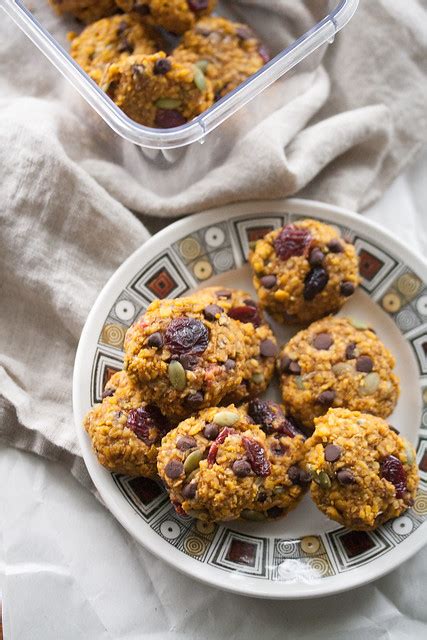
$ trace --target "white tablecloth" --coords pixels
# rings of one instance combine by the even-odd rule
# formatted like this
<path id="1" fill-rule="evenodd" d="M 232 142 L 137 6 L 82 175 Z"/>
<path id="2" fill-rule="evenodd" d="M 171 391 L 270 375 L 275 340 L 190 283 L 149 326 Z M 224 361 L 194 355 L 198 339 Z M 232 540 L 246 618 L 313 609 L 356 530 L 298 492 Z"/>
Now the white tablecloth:
<path id="1" fill-rule="evenodd" d="M 427 547 L 389 575 L 367 586 L 328 598 L 296 602 L 263 601 L 228 594 L 200 584 L 175 571 L 137 545 L 107 511 L 60 466 L 25 453 L 3 447 L 0 451 L 0 565 L 5 640 L 131 639 L 144 638 L 164 640 L 171 638 L 190 640 L 197 639 L 299 639 L 416 640 L 427 635 L 426 585 L 427 581 Z M 393 231 L 403 242 L 425 257 L 427 250 L 427 217 L 425 213 L 427 158 L 427 153 L 387 190 L 382 200 L 365 214 Z"/>

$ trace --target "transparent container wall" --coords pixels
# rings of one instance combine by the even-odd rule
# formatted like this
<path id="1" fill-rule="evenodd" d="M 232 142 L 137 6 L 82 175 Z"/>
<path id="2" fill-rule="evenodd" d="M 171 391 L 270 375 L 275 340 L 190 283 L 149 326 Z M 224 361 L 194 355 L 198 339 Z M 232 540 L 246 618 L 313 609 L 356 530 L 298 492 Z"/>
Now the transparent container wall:
<path id="1" fill-rule="evenodd" d="M 266 45 L 273 59 L 264 68 L 197 118 L 183 126 L 172 130 L 162 130 L 144 127 L 131 120 L 101 91 L 69 56 L 68 31 L 79 32 L 83 27 L 71 17 L 58 16 L 46 0 L 0 0 L 0 5 L 71 83 L 62 98 L 83 118 L 92 124 L 95 134 L 111 145 L 113 157 L 140 183 L 160 197 L 172 197 L 195 185 L 200 178 L 221 165 L 242 138 L 265 119 L 292 99 L 312 81 L 312 72 L 317 66 L 326 46 L 334 39 L 336 32 L 346 24 L 357 8 L 358 0 L 277 0 L 271 3 L 263 0 L 223 0 L 218 3 L 216 14 L 249 24 Z M 293 77 L 297 73 L 304 81 L 296 83 Z M 160 168 L 163 178 L 159 179 Z"/>

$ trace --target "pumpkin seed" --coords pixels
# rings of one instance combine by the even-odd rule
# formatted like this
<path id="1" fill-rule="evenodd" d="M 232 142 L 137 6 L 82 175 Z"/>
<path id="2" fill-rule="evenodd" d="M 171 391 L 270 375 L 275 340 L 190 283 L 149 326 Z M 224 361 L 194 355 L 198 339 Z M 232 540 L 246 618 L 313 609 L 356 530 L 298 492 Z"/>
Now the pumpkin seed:
<path id="1" fill-rule="evenodd" d="M 197 469 L 202 458 L 203 454 L 201 450 L 196 449 L 187 456 L 184 463 L 184 471 L 186 475 L 188 475 Z"/>
<path id="2" fill-rule="evenodd" d="M 295 379 L 295 383 L 298 389 L 300 390 L 304 390 L 305 388 L 303 378 L 300 376 L 296 376 Z"/>
<path id="3" fill-rule="evenodd" d="M 197 474 L 198 468 L 197 466 L 197 468 L 192 471 L 192 472 L 188 474 L 185 480 L 185 483 L 186 485 L 191 483 L 195 478 Z M 185 463 L 184 465 L 184 471 L 185 469 Z"/>
<path id="4" fill-rule="evenodd" d="M 173 109 L 177 108 L 181 106 L 181 101 L 177 99 L 169 98 L 160 98 L 155 102 L 155 106 L 158 108 L 165 109 Z"/>
<path id="5" fill-rule="evenodd" d="M 261 512 L 246 509 L 241 512 L 241 518 L 245 520 L 252 521 L 260 522 L 266 520 L 266 516 Z"/>
<path id="6" fill-rule="evenodd" d="M 350 324 L 356 329 L 361 330 L 365 330 L 369 329 L 369 326 L 364 322 L 354 318 L 349 318 Z"/>
<path id="7" fill-rule="evenodd" d="M 198 61 L 194 64 L 204 73 L 206 71 L 209 64 L 209 61 L 204 59 L 202 59 Z"/>
<path id="8" fill-rule="evenodd" d="M 239 419 L 239 414 L 229 411 L 225 410 L 217 413 L 213 419 L 214 423 L 220 426 L 227 427 L 231 426 L 236 423 Z"/>
<path id="9" fill-rule="evenodd" d="M 313 472 L 313 480 L 323 489 L 330 489 L 331 487 L 331 481 L 328 475 L 325 471 L 321 471 L 319 472 Z"/>
<path id="10" fill-rule="evenodd" d="M 199 90 L 199 91 L 203 93 L 206 89 L 207 86 L 205 77 L 203 71 L 200 67 L 196 66 L 194 66 L 194 83 Z"/>
<path id="11" fill-rule="evenodd" d="M 285 492 L 286 488 L 284 486 L 278 485 L 280 486 L 275 487 L 273 493 L 275 495 L 281 494 Z"/>
<path id="12" fill-rule="evenodd" d="M 372 372 L 367 374 L 359 388 L 359 393 L 363 396 L 371 395 L 376 392 L 379 386 L 381 380 L 379 374 L 376 372 Z"/>
<path id="13" fill-rule="evenodd" d="M 187 383 L 185 370 L 181 363 L 175 360 L 169 363 L 168 370 L 168 376 L 171 383 L 173 387 L 177 390 L 181 391 L 185 389 Z"/>
<path id="14" fill-rule="evenodd" d="M 332 370 L 335 375 L 338 376 L 348 374 L 354 374 L 355 372 L 354 366 L 348 363 L 343 362 L 339 362 L 332 366 Z"/>
<path id="15" fill-rule="evenodd" d="M 254 384 L 262 384 L 265 380 L 264 374 L 261 372 L 257 372 L 252 375 L 251 380 Z"/>

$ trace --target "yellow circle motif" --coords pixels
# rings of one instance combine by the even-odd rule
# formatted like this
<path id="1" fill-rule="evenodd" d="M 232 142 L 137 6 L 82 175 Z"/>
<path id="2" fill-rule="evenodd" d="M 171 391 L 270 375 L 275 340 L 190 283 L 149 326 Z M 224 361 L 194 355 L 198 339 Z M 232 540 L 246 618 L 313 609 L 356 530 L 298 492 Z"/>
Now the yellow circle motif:
<path id="1" fill-rule="evenodd" d="M 400 292 L 404 295 L 409 298 L 413 298 L 417 294 L 420 289 L 422 283 L 419 279 L 412 274 L 406 273 L 399 278 L 397 282 L 397 287 Z"/>
<path id="2" fill-rule="evenodd" d="M 195 526 L 196 530 L 203 534 L 207 535 L 212 533 L 215 529 L 215 525 L 212 523 L 199 520 L 197 520 Z"/>
<path id="3" fill-rule="evenodd" d="M 400 309 L 401 305 L 401 301 L 399 297 L 396 293 L 387 293 L 382 300 L 382 305 L 385 310 L 390 313 L 396 313 Z"/>
<path id="4" fill-rule="evenodd" d="M 124 341 L 125 335 L 125 330 L 122 326 L 114 324 L 106 324 L 103 328 L 101 336 L 101 342 L 115 347 L 122 347 Z"/>
<path id="5" fill-rule="evenodd" d="M 320 548 L 320 542 L 318 537 L 312 536 L 308 536 L 303 538 L 302 538 L 300 543 L 302 551 L 308 554 L 314 554 L 318 552 Z"/>
<path id="6" fill-rule="evenodd" d="M 199 260 L 194 266 L 194 273 L 196 277 L 200 280 L 205 280 L 209 278 L 212 274 L 213 269 L 211 265 L 208 261 L 204 260 Z"/>
<path id="7" fill-rule="evenodd" d="M 197 537 L 188 537 L 184 542 L 184 550 L 189 554 L 195 556 L 200 556 L 204 551 L 206 547 L 205 543 Z"/>

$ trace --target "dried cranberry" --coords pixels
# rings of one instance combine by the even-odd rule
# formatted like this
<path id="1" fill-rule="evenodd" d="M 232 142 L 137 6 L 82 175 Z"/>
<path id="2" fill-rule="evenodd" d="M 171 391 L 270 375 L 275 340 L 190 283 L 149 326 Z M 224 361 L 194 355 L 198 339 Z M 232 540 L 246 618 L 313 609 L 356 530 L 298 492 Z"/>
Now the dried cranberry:
<path id="1" fill-rule="evenodd" d="M 293 437 L 298 433 L 292 423 L 286 418 L 280 405 L 272 401 L 266 400 L 262 400 L 257 398 L 250 401 L 248 405 L 248 414 L 263 430 L 266 434 L 270 434 L 274 432 Z"/>
<path id="2" fill-rule="evenodd" d="M 289 224 L 284 227 L 274 241 L 275 250 L 278 256 L 283 260 L 288 260 L 290 257 L 308 255 L 312 241 L 312 236 L 309 230 L 292 224 Z"/>
<path id="3" fill-rule="evenodd" d="M 407 491 L 406 474 L 402 464 L 399 459 L 392 455 L 389 455 L 381 461 L 381 476 L 396 487 L 396 498 L 403 498 Z"/>
<path id="4" fill-rule="evenodd" d="M 207 9 L 209 5 L 209 0 L 187 0 L 190 9 L 194 12 L 198 12 Z"/>
<path id="5" fill-rule="evenodd" d="M 186 123 L 186 119 L 181 113 L 176 110 L 170 109 L 158 109 L 156 114 L 155 121 L 155 126 L 159 128 L 172 128 L 180 126 Z"/>
<path id="6" fill-rule="evenodd" d="M 136 409 L 131 409 L 128 414 L 126 426 L 135 433 L 135 435 L 147 445 L 151 445 L 154 441 L 150 439 L 150 429 L 157 429 L 160 435 L 163 435 L 169 431 L 171 426 L 169 422 L 156 405 L 151 405 L 151 404 L 144 407 L 141 406 Z"/>
<path id="7" fill-rule="evenodd" d="M 205 351 L 209 342 L 209 332 L 205 325 L 200 321 L 196 319 L 183 317 L 179 317 L 170 322 L 165 333 L 164 340 L 166 345 L 172 354 L 182 354 L 186 353 L 199 354 Z"/>
<path id="8" fill-rule="evenodd" d="M 177 501 L 172 501 L 172 505 L 174 506 L 175 510 L 178 515 L 186 517 L 187 515 L 187 514 L 182 507 L 181 503 L 180 503 Z"/>
<path id="9" fill-rule="evenodd" d="M 313 300 L 316 296 L 323 291 L 327 284 L 329 280 L 329 275 L 327 271 L 322 267 L 315 267 L 309 271 L 305 279 L 304 286 L 304 290 L 303 295 L 305 300 L 309 301 Z"/>
<path id="10" fill-rule="evenodd" d="M 224 427 L 218 435 L 215 440 L 210 447 L 207 459 L 208 466 L 212 466 L 215 462 L 219 446 L 225 441 L 228 436 L 237 432 L 233 428 L 229 427 Z"/>
<path id="11" fill-rule="evenodd" d="M 265 65 L 270 59 L 270 55 L 267 49 L 264 45 L 261 45 L 258 50 L 258 52 L 264 63 Z"/>
<path id="12" fill-rule="evenodd" d="M 252 323 L 256 327 L 260 326 L 261 320 L 259 313 L 258 308 L 253 306 L 245 305 L 231 308 L 228 312 L 228 316 L 243 323 Z"/>
<path id="13" fill-rule="evenodd" d="M 254 34 L 250 28 L 246 26 L 240 26 L 242 27 L 237 27 L 235 32 L 238 37 L 242 40 L 248 40 L 254 38 Z"/>
<path id="14" fill-rule="evenodd" d="M 267 458 L 265 450 L 257 441 L 244 436 L 242 439 L 247 454 L 248 460 L 250 463 L 253 471 L 257 476 L 264 477 L 269 475 L 271 471 L 270 463 Z"/>

